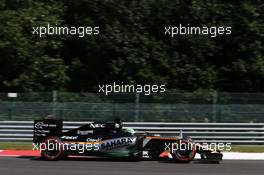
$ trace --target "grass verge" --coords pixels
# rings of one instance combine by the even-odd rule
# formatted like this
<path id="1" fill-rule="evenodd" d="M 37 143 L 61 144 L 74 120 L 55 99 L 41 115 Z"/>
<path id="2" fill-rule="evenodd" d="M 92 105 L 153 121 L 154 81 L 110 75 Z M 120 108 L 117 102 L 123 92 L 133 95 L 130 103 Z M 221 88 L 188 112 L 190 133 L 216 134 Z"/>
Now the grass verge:
<path id="1" fill-rule="evenodd" d="M 31 142 L 0 142 L 0 150 L 32 150 L 33 148 L 33 146 Z"/>
<path id="2" fill-rule="evenodd" d="M 33 148 L 33 146 L 31 142 L 0 142 L 0 150 L 32 150 Z M 253 146 L 245 145 L 233 145 L 231 151 L 229 152 L 237 152 L 254 153 L 264 153 L 264 146 L 262 145 Z"/>
<path id="3" fill-rule="evenodd" d="M 252 153 L 264 153 L 264 146 L 262 145 L 250 146 L 252 145 L 233 145 L 231 150 L 229 151 L 232 152 L 237 152 Z"/>

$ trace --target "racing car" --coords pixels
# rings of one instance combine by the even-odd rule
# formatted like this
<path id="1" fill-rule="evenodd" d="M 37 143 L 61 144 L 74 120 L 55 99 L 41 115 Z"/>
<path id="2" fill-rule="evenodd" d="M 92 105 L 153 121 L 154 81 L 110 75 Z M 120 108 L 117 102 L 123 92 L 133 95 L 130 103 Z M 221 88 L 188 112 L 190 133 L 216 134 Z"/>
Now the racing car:
<path id="1" fill-rule="evenodd" d="M 144 159 L 157 160 L 171 160 L 175 162 L 186 163 L 194 160 L 196 153 L 200 154 L 201 160 L 203 160 L 217 163 L 222 160 L 223 154 L 220 152 L 206 149 L 201 145 L 196 143 L 189 137 L 181 133 L 176 136 L 170 136 L 155 134 L 150 134 L 146 132 L 145 134 L 138 134 L 131 128 L 123 127 L 123 124 L 119 118 L 114 121 L 106 122 L 98 121 L 100 122 L 89 122 L 79 127 L 63 132 L 63 121 L 56 119 L 43 119 L 34 121 L 34 128 L 33 141 L 38 147 L 41 153 L 41 157 L 45 160 L 59 160 L 70 155 L 85 156 L 117 157 L 126 157 L 133 160 L 140 160 Z"/>

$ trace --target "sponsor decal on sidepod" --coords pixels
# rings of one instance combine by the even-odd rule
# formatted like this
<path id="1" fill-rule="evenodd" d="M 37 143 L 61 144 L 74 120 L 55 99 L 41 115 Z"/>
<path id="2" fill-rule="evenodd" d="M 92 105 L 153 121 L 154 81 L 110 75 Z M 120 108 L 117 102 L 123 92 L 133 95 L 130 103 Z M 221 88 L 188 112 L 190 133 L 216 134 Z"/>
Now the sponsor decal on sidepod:
<path id="1" fill-rule="evenodd" d="M 101 149 L 110 149 L 123 146 L 127 145 L 131 145 L 135 144 L 136 138 L 137 137 L 124 137 L 122 138 L 107 140 L 105 142 L 101 144 Z"/>

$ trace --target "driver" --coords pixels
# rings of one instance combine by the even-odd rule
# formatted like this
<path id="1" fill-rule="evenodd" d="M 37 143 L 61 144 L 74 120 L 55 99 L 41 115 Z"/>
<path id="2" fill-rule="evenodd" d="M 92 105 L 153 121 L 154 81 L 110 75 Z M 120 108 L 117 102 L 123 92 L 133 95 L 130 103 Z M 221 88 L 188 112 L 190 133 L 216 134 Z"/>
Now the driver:
<path id="1" fill-rule="evenodd" d="M 134 136 L 135 132 L 136 131 L 132 128 L 123 128 L 122 131 L 122 133 L 126 134 L 130 136 Z"/>

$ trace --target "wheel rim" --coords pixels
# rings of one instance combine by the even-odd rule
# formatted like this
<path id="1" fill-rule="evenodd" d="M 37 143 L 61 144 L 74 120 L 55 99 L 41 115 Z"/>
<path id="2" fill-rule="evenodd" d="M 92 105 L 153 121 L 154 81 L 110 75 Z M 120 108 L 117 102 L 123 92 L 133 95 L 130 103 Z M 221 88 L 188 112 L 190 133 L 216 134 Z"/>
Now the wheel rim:
<path id="1" fill-rule="evenodd" d="M 51 160 L 55 160 L 59 159 L 62 154 L 63 151 L 61 146 L 62 142 L 57 138 L 48 138 L 44 141 L 44 145 L 41 146 L 44 146 L 45 144 L 45 148 L 42 149 L 41 153 L 42 157 L 44 157 L 46 159 Z M 55 149 L 49 149 L 49 146 L 52 145 L 53 143 Z"/>
<path id="2" fill-rule="evenodd" d="M 182 144 L 188 145 L 192 145 L 190 147 L 190 149 L 180 150 L 182 149 L 175 151 L 177 152 L 171 153 L 174 160 L 178 161 L 187 162 L 193 160 L 193 159 L 195 156 L 196 152 L 195 145 L 192 143 L 185 140 L 181 140 L 181 142 L 180 146 L 182 146 Z M 178 145 L 180 144 L 178 143 L 174 143 Z M 188 146 L 187 148 L 189 148 Z"/>

